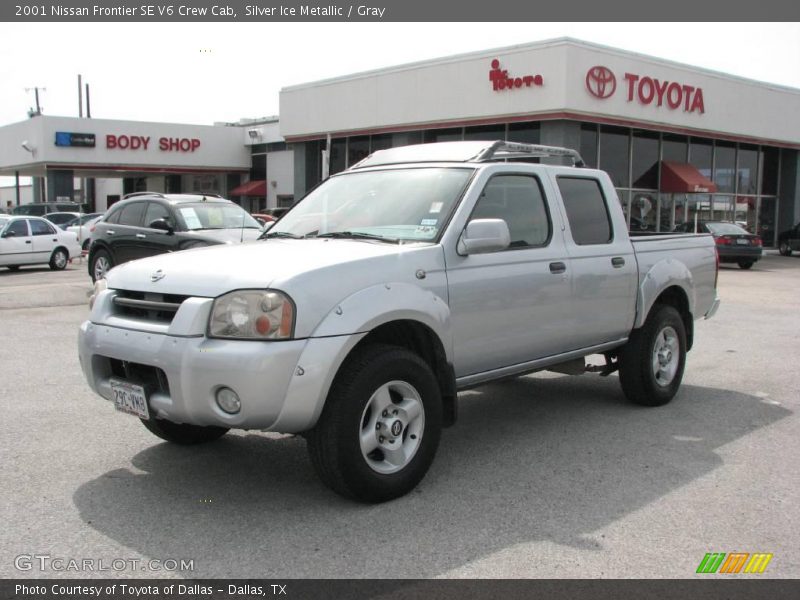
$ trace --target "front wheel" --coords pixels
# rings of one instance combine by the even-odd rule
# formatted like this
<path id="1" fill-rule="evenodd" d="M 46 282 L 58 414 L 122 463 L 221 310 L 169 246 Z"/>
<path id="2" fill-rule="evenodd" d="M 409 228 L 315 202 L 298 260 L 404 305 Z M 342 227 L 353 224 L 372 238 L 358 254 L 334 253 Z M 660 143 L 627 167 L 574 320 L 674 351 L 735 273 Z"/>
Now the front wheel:
<path id="1" fill-rule="evenodd" d="M 213 441 L 221 437 L 227 433 L 227 428 L 211 426 L 200 426 L 188 424 L 179 424 L 167 420 L 157 419 L 151 419 L 149 420 L 141 419 L 144 426 L 152 433 L 163 440 L 181 445 L 193 445 Z"/>
<path id="2" fill-rule="evenodd" d="M 334 381 L 317 425 L 307 436 L 308 449 L 314 468 L 325 484 L 339 494 L 365 502 L 383 502 L 405 495 L 420 482 L 431 465 L 439 443 L 442 424 L 442 401 L 436 378 L 428 365 L 417 355 L 403 348 L 380 344 L 363 347 L 347 360 Z"/>
<path id="3" fill-rule="evenodd" d="M 786 256 L 791 256 L 792 254 L 792 250 L 787 241 L 782 241 L 779 245 L 779 251 L 781 255 Z"/>
<path id="4" fill-rule="evenodd" d="M 620 363 L 619 372 L 620 383 L 627 398 L 634 403 L 647 406 L 660 406 L 669 402 L 677 392 L 681 382 L 686 358 L 686 337 L 684 323 L 678 311 L 669 305 L 653 305 L 644 326 L 633 331 L 627 344 L 622 348 L 619 358 Z"/>
<path id="5" fill-rule="evenodd" d="M 53 270 L 61 270 L 65 269 L 69 259 L 67 252 L 62 248 L 57 248 L 52 254 L 49 263 L 49 267 Z"/>

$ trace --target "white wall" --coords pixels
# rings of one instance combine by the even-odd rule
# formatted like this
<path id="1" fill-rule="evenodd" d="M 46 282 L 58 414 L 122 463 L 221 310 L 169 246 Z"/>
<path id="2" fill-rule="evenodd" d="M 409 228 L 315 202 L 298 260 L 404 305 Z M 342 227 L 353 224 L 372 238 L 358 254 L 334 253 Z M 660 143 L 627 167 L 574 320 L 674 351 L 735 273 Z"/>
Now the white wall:
<path id="1" fill-rule="evenodd" d="M 273 152 L 267 154 L 267 207 L 272 208 L 278 206 L 277 195 L 289 195 L 293 194 L 294 184 L 294 152 L 290 150 L 285 151 Z"/>
<path id="2" fill-rule="evenodd" d="M 12 208 L 16 206 L 16 188 L 13 186 L 9 187 L 0 187 L 0 208 L 4 209 L 8 208 Z M 20 185 L 20 204 L 27 204 L 33 202 L 33 193 L 31 185 Z"/>
<path id="3" fill-rule="evenodd" d="M 95 180 L 96 208 L 97 212 L 104 212 L 108 207 L 108 195 L 118 195 L 121 199 L 123 192 L 123 183 L 122 179 L 105 179 L 99 178 Z"/>

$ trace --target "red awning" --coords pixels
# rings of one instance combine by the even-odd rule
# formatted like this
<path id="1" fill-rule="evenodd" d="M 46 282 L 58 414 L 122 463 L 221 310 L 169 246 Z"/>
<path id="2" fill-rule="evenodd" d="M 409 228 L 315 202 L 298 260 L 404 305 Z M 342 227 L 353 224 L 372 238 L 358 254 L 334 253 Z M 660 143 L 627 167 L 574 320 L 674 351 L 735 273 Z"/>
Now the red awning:
<path id="1" fill-rule="evenodd" d="M 690 164 L 670 161 L 661 161 L 661 192 L 672 193 L 712 193 L 717 192 L 717 187 L 714 183 L 699 172 L 697 168 Z"/>
<path id="2" fill-rule="evenodd" d="M 234 196 L 266 197 L 267 193 L 266 180 L 253 180 L 240 185 L 236 187 L 229 192 L 229 195 Z"/>

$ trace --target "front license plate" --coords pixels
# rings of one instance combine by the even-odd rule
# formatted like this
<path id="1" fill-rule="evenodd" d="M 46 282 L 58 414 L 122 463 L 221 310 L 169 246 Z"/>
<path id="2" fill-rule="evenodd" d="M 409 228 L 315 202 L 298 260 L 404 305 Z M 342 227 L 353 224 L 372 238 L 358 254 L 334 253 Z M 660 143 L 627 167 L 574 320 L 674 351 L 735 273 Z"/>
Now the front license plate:
<path id="1" fill-rule="evenodd" d="M 123 381 L 112 379 L 110 383 L 115 407 L 119 411 L 134 415 L 143 419 L 149 419 L 149 412 L 144 388 L 142 386 Z"/>
<path id="2" fill-rule="evenodd" d="M 742 245 L 749 245 L 749 240 L 745 239 L 737 239 L 736 242 L 737 244 Z"/>

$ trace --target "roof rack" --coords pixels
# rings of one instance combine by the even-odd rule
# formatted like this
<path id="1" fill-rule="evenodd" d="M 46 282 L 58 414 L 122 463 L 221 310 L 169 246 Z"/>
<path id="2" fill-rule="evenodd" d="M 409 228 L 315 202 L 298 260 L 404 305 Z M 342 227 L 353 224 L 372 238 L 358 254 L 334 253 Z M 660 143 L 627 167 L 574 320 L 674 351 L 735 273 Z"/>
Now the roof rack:
<path id="1" fill-rule="evenodd" d="M 575 167 L 584 167 L 585 163 L 580 155 L 576 150 L 562 147 L 558 147 L 534 144 L 529 144 L 505 141 L 497 141 L 480 153 L 474 160 L 477 162 L 484 162 L 517 158 L 548 157 L 558 157 L 571 158 Z"/>
<path id="2" fill-rule="evenodd" d="M 158 192 L 144 191 L 134 192 L 124 195 L 122 199 L 126 199 L 145 195 L 152 196 L 156 196 L 166 198 L 166 196 L 162 193 Z"/>

